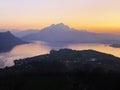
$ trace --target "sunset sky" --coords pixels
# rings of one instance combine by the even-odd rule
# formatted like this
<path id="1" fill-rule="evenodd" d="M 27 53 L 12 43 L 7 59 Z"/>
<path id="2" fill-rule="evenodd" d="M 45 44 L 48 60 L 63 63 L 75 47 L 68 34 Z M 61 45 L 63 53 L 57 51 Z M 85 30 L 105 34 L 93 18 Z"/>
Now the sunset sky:
<path id="1" fill-rule="evenodd" d="M 65 24 L 70 26 L 71 27 L 79 30 L 84 29 L 91 31 L 100 32 L 110 32 L 115 33 L 119 32 L 120 34 L 120 0 L 0 0 L 0 29 L 22 29 L 20 30 L 27 29 L 40 29 L 50 25 L 63 22 Z"/>

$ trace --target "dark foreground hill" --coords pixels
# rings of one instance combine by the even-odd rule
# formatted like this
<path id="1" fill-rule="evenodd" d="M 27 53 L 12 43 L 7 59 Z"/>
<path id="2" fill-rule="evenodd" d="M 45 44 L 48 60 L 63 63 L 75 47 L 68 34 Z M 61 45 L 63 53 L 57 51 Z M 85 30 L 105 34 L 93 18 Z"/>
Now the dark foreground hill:
<path id="1" fill-rule="evenodd" d="M 49 73 L 64 72 L 79 70 L 83 70 L 84 72 L 85 68 L 87 71 L 87 69 L 91 71 L 92 70 L 95 68 L 104 68 L 104 70 L 109 71 L 109 70 L 120 71 L 120 58 L 115 57 L 111 55 L 99 52 L 92 50 L 87 50 L 79 51 L 68 49 L 63 49 L 56 51 L 51 49 L 50 54 L 49 54 L 38 56 L 32 58 L 28 58 L 21 60 L 16 60 L 15 62 L 15 66 L 13 68 L 15 67 L 17 69 L 17 68 L 21 68 L 22 69 L 18 69 L 18 72 L 28 72 L 30 73 L 39 71 L 39 73 Z M 17 70 L 15 71 L 17 72 Z M 22 71 L 23 70 L 25 71 Z"/>
<path id="2" fill-rule="evenodd" d="M 27 43 L 18 38 L 13 35 L 8 31 L 9 32 L 1 32 L 0 35 L 0 52 L 5 52 L 11 50 L 14 46 L 22 44 L 23 44 Z"/>
<path id="3" fill-rule="evenodd" d="M 0 70 L 0 90 L 119 90 L 120 88 L 120 84 L 119 86 L 120 80 L 120 58 L 115 57 L 111 55 L 91 50 L 78 51 L 67 49 L 62 49 L 58 51 L 51 50 L 50 54 L 49 54 L 38 56 L 32 58 L 28 58 L 20 60 L 16 60 L 14 66 L 5 68 Z"/>

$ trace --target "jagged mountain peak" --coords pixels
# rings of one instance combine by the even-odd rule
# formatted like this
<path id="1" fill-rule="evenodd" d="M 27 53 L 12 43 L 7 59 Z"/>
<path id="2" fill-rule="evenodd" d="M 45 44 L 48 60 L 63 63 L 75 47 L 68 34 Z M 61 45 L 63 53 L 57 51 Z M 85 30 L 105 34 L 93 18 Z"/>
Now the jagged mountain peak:
<path id="1" fill-rule="evenodd" d="M 49 26 L 48 27 L 43 29 L 44 30 L 61 30 L 68 31 L 73 30 L 71 28 L 63 23 L 59 23 L 57 24 L 53 24 Z"/>
<path id="2" fill-rule="evenodd" d="M 53 24 L 50 26 L 68 26 L 63 23 L 59 23 L 57 24 Z"/>

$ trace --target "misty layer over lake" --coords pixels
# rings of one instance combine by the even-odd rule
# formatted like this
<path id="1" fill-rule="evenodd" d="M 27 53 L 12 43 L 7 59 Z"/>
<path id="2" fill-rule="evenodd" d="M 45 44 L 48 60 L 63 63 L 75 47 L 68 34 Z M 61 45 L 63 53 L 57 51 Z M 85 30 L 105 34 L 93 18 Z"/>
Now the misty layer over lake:
<path id="1" fill-rule="evenodd" d="M 0 53 L 0 67 L 3 67 L 10 66 L 14 65 L 13 61 L 17 59 L 21 59 L 29 57 L 31 57 L 35 56 L 49 53 L 49 52 L 51 49 L 55 49 L 68 48 L 76 50 L 85 50 L 90 49 L 95 50 L 106 53 L 111 54 L 115 56 L 120 57 L 120 48 L 115 48 L 108 46 L 110 45 L 100 44 L 70 44 L 64 43 L 64 44 L 62 43 L 50 44 L 43 42 L 35 42 L 33 43 L 32 43 L 21 45 L 14 47 L 11 51 L 4 53 Z"/>

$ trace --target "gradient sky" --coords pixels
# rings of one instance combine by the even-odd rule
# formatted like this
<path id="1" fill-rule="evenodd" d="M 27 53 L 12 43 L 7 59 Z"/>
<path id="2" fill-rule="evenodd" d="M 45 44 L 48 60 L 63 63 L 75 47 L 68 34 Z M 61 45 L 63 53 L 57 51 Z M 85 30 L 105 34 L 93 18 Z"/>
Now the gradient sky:
<path id="1" fill-rule="evenodd" d="M 40 29 L 50 25 L 54 23 L 54 24 L 63 22 L 64 23 L 67 25 L 68 25 L 73 28 L 79 29 L 86 29 L 91 31 L 100 32 L 111 32 L 115 33 L 120 32 L 120 0 L 0 0 L 0 28 L 3 29 Z"/>

